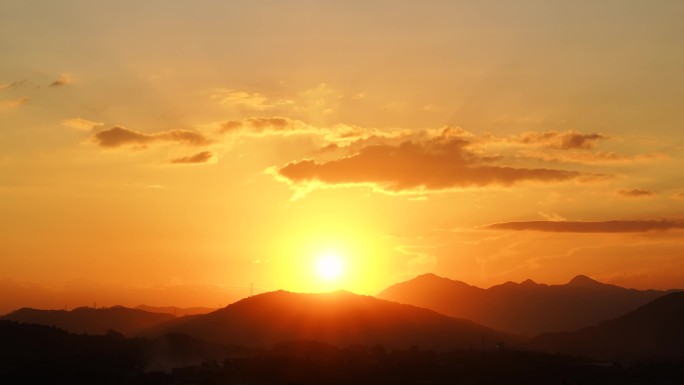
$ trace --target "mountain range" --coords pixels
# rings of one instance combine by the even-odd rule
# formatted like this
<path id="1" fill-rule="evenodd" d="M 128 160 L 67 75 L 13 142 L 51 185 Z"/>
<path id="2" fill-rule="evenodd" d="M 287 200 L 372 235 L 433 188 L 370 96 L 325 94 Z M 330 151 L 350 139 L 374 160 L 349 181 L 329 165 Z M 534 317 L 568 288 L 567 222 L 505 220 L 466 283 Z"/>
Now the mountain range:
<path id="1" fill-rule="evenodd" d="M 0 320 L 7 320 L 30 324 L 36 324 L 52 326 L 74 333 L 83 333 L 95 335 L 104 334 L 111 330 L 130 336 L 163 322 L 173 319 L 174 315 L 159 313 L 155 313 L 118 306 L 108 308 L 100 308 L 80 307 L 70 311 L 62 310 L 43 310 L 24 308 L 14 311 L 0 318 Z"/>
<path id="2" fill-rule="evenodd" d="M 489 327 L 511 333 L 530 336 L 548 332 L 568 331 L 597 324 L 602 321 L 618 317 L 668 293 L 665 291 L 628 289 L 596 281 L 581 274 L 565 284 L 559 285 L 538 284 L 531 280 L 527 280 L 521 283 L 510 282 L 484 289 L 431 274 L 425 274 L 408 281 L 391 286 L 377 295 L 378 298 L 430 309 L 449 316 L 464 318 Z"/>
<path id="3" fill-rule="evenodd" d="M 520 284 L 510 283 L 484 289 L 432 275 L 425 275 L 386 289 L 381 296 L 415 302 L 432 309 L 342 291 L 310 294 L 276 291 L 249 297 L 223 308 L 204 314 L 175 315 L 116 306 L 111 308 L 78 308 L 71 311 L 20 309 L 0 318 L 4 320 L 58 327 L 73 333 L 97 335 L 110 334 L 114 331 L 130 336 L 157 338 L 185 335 L 194 340 L 202 340 L 222 346 L 267 349 L 283 342 L 312 341 L 340 346 L 360 345 L 404 349 L 414 346 L 441 351 L 458 349 L 493 350 L 502 346 L 558 353 L 579 354 L 606 359 L 627 359 L 651 357 L 684 357 L 684 292 L 643 291 L 627 289 L 601 283 L 584 276 L 578 276 L 565 285 L 541 285 L 528 280 Z M 553 330 L 528 339 L 510 331 L 523 330 L 530 334 L 540 330 Z M 147 308 L 151 310 L 179 313 L 178 308 Z M 434 310 L 451 311 L 449 316 Z"/>

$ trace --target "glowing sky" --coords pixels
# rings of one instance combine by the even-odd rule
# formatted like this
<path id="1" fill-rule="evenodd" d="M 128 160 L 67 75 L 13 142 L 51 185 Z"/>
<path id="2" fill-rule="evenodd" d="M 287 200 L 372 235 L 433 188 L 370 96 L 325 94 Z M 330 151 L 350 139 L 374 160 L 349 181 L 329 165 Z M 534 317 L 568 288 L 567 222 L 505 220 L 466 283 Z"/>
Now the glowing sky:
<path id="1" fill-rule="evenodd" d="M 630 287 L 653 288 L 684 287 L 684 71 L 684 2 L 677 0 L 639 1 L 361 1 L 1 0 L 0 11 L 0 291 L 13 294 L 0 300 L 0 312 L 22 305 L 50 307 L 102 303 L 215 306 L 249 294 L 251 282 L 258 291 L 278 289 L 313 291 L 341 288 L 373 295 L 388 285 L 428 272 L 486 287 L 509 280 L 562 283 L 579 274 Z M 330 252 L 344 261 L 344 274 L 335 282 L 320 282 L 315 262 Z"/>

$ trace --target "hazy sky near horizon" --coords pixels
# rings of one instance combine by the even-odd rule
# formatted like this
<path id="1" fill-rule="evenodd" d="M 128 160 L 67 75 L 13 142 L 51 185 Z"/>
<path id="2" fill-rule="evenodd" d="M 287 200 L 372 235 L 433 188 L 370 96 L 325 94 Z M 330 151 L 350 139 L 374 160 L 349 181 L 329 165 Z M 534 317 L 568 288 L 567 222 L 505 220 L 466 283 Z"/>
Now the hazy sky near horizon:
<path id="1" fill-rule="evenodd" d="M 103 303 L 212 306 L 248 294 L 251 282 L 259 290 L 319 291 L 340 288 L 372 295 L 391 284 L 428 272 L 486 287 L 509 280 L 562 283 L 579 274 L 634 288 L 684 287 L 684 71 L 684 3 L 678 0 L 565 2 L 553 1 L 186 1 L 0 0 L 0 290 L 13 292 L 12 305 L 88 304 L 100 297 Z M 318 257 L 335 253 L 346 266 L 340 281 L 324 282 L 314 272 Z"/>

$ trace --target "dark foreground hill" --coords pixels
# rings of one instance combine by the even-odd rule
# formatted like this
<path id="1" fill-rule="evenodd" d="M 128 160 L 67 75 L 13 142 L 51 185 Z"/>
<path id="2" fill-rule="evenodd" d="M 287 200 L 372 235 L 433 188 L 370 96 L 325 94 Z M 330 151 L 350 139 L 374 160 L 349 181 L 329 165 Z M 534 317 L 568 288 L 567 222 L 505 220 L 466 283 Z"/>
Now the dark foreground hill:
<path id="1" fill-rule="evenodd" d="M 537 336 L 528 343 L 530 347 L 554 353 L 559 352 L 571 354 L 579 354 L 606 359 L 626 359 L 669 358 L 684 359 L 684 292 L 679 292 L 666 295 L 623 316 L 612 320 L 603 322 L 597 326 L 584 328 L 573 332 L 550 333 Z"/>
<path id="2" fill-rule="evenodd" d="M 174 367 L 200 364 L 209 360 L 221 360 L 234 357 L 243 357 L 248 353 L 245 349 L 223 346 L 199 340 L 183 335 L 166 335 L 153 339 L 127 338 L 120 334 L 113 332 L 102 335 L 71 334 L 61 329 L 42 325 L 28 324 L 2 320 L 0 326 L 0 384 L 37 384 L 60 383 L 116 384 L 133 383 L 133 379 L 145 372 L 156 371 L 167 371 Z"/>
<path id="3" fill-rule="evenodd" d="M 173 315 L 158 313 L 153 313 L 141 310 L 116 306 L 109 308 L 91 308 L 83 307 L 74 309 L 70 311 L 60 310 L 42 310 L 27 308 L 19 309 L 4 316 L 0 319 L 40 325 L 55 326 L 70 332 L 93 334 L 104 334 L 111 330 L 128 335 L 132 335 L 168 320 L 173 319 Z"/>
<path id="4" fill-rule="evenodd" d="M 386 289 L 377 296 L 379 298 L 431 309 L 446 315 L 469 319 L 475 322 L 495 329 L 518 334 L 532 336 L 542 333 L 572 330 L 596 324 L 601 321 L 618 317 L 667 293 L 662 291 L 625 289 L 617 286 L 601 283 L 584 276 L 577 276 L 565 285 L 547 285 L 528 280 L 519 284 L 510 282 L 484 289 L 431 274 L 426 274 L 405 282 L 394 285 Z"/>
<path id="5" fill-rule="evenodd" d="M 209 314 L 177 319 L 152 329 L 147 335 L 159 335 L 170 332 L 185 334 L 213 342 L 250 347 L 270 347 L 279 342 L 308 340 L 324 342 L 340 346 L 357 344 L 368 345 L 382 345 L 388 348 L 406 348 L 412 346 L 442 350 L 461 348 L 494 349 L 498 342 L 513 343 L 517 341 L 515 337 L 481 326 L 467 320 L 450 318 L 432 311 L 341 291 L 332 293 L 304 294 L 276 291 L 247 298 Z"/>
<path id="6" fill-rule="evenodd" d="M 484 352 L 470 349 L 439 352 L 414 348 L 389 351 L 380 346 L 355 345 L 342 348 L 315 342 L 281 343 L 268 350 L 248 351 L 205 342 L 182 335 L 168 335 L 156 339 L 128 338 L 116 333 L 95 336 L 70 334 L 57 328 L 39 325 L 21 324 L 11 321 L 0 321 L 0 384 L 128 384 L 132 385 L 161 384 L 260 384 L 264 385 L 303 384 L 331 385 L 348 384 L 398 385 L 439 384 L 483 385 L 516 384 L 536 385 L 563 384 L 663 385 L 684 383 L 684 362 L 633 362 L 628 366 L 614 365 L 574 356 L 505 350 Z"/>

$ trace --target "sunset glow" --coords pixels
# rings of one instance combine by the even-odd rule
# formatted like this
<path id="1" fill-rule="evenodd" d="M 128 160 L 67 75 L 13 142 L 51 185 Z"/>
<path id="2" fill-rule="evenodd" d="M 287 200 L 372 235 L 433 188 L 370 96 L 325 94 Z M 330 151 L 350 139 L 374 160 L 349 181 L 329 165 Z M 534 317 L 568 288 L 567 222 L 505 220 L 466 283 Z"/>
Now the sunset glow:
<path id="1" fill-rule="evenodd" d="M 0 294 L 0 313 L 24 306 L 58 308 L 88 305 L 222 306 L 254 294 L 277 290 L 310 293 L 342 289 L 371 296 L 394 284 L 429 272 L 485 288 L 509 281 L 560 284 L 582 273 L 602 282 L 640 289 L 684 287 L 684 98 L 683 1 L 578 2 L 544 1 L 256 1 L 40 1 L 4 0 L 0 10 Z"/>

